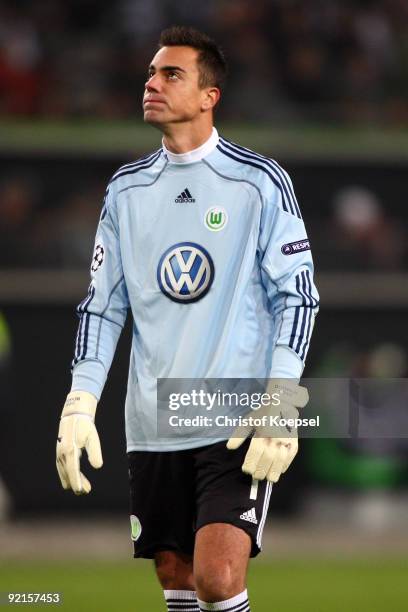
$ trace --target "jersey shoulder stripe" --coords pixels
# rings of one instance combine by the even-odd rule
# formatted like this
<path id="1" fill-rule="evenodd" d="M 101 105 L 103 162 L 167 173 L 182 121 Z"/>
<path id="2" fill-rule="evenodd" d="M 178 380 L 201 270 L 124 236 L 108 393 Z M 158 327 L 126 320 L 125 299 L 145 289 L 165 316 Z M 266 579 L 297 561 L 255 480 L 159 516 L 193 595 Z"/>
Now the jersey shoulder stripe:
<path id="1" fill-rule="evenodd" d="M 121 166 L 113 175 L 111 180 L 115 179 L 117 175 L 123 171 L 130 169 L 144 163 L 148 162 L 159 153 L 162 149 L 160 148 L 131 162 L 128 163 Z"/>
<path id="2" fill-rule="evenodd" d="M 123 176 L 136 173 L 143 169 L 151 167 L 154 163 L 158 160 L 162 153 L 162 147 L 155 152 L 136 161 L 125 165 L 120 168 L 112 177 L 108 185 L 108 189 L 117 179 Z"/>
<path id="3" fill-rule="evenodd" d="M 282 191 L 280 184 L 276 180 L 270 173 L 270 172 L 259 164 L 249 160 L 246 160 L 237 156 L 237 155 L 227 149 L 223 147 L 221 143 L 217 144 L 217 149 L 226 156 L 242 164 L 256 168 L 261 170 L 265 172 L 280 191 Z M 283 202 L 283 208 L 288 212 L 285 202 Z"/>
<path id="4" fill-rule="evenodd" d="M 261 170 L 268 175 L 281 194 L 283 210 L 301 219 L 302 218 L 298 204 L 288 175 L 275 161 L 225 139 L 220 137 L 220 141 L 218 148 L 221 152 L 233 159 L 240 162 Z"/>
<path id="5" fill-rule="evenodd" d="M 288 199 L 292 204 L 300 216 L 300 211 L 289 175 L 275 160 L 260 154 L 248 148 L 244 147 L 226 139 L 222 138 L 220 139 L 226 144 L 224 145 L 232 147 L 243 156 L 254 159 L 257 159 L 264 162 L 269 167 L 278 175 L 282 183 L 283 188 Z"/>
<path id="6" fill-rule="evenodd" d="M 122 166 L 112 177 L 108 184 L 104 197 L 100 219 L 100 222 L 104 220 L 107 213 L 107 198 L 111 187 L 116 180 L 123 176 L 128 175 L 135 174 L 141 170 L 146 169 L 154 165 L 154 164 L 160 157 L 163 150 L 161 148 L 148 155 L 143 157 L 136 161 Z"/>

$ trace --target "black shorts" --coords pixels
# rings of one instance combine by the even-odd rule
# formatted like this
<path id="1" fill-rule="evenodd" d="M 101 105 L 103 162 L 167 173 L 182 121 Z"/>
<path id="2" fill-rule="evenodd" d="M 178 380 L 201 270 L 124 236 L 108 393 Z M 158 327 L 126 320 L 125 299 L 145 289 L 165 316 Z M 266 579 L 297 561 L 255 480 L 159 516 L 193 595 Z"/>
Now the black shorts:
<path id="1" fill-rule="evenodd" d="M 226 449 L 226 441 L 199 448 L 177 451 L 154 452 L 138 451 L 128 453 L 130 488 L 130 508 L 134 557 L 153 558 L 157 551 L 171 550 L 193 555 L 195 532 L 207 523 L 228 523 L 243 529 L 252 538 L 251 558 L 260 553 L 262 534 L 268 509 L 272 484 L 266 481 L 254 481 L 252 477 L 242 472 L 241 467 L 249 445 L 249 439 L 238 449 L 233 451 Z"/>

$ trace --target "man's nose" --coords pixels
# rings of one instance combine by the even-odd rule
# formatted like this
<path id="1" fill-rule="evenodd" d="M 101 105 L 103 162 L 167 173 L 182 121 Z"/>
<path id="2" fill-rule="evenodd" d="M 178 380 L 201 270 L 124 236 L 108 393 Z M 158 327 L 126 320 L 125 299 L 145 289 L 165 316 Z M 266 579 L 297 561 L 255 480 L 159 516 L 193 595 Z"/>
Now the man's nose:
<path id="1" fill-rule="evenodd" d="M 159 91 L 160 87 L 160 80 L 158 75 L 156 74 L 150 76 L 150 78 L 146 81 L 145 86 L 145 87 L 147 91 Z"/>

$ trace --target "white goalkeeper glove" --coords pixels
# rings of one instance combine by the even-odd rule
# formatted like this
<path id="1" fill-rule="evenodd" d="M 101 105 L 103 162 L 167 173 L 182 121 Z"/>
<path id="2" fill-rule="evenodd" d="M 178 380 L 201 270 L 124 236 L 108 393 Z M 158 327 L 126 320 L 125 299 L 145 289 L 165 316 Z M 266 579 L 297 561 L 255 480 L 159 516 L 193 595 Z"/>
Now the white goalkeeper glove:
<path id="1" fill-rule="evenodd" d="M 270 425 L 271 418 L 276 417 L 286 419 L 296 419 L 299 415 L 297 408 L 305 407 L 309 398 L 307 389 L 288 379 L 271 379 L 267 388 L 267 393 L 272 396 L 280 398 L 278 405 L 270 404 L 259 409 L 251 411 L 248 416 L 257 419 L 264 417 L 268 424 L 255 427 L 250 425 L 237 427 L 227 443 L 227 448 L 231 450 L 239 448 L 247 437 L 253 433 L 253 436 L 242 467 L 242 471 L 250 475 L 255 479 L 262 480 L 266 477 L 268 481 L 277 482 L 281 474 L 285 472 L 292 462 L 298 450 L 297 427 L 279 427 Z"/>
<path id="2" fill-rule="evenodd" d="M 86 449 L 90 464 L 97 469 L 102 467 L 103 462 L 99 437 L 94 422 L 97 404 L 97 399 L 90 393 L 83 391 L 73 391 L 68 394 L 61 416 L 56 449 L 56 465 L 63 489 L 71 489 L 77 495 L 86 494 L 91 491 L 91 485 L 89 481 L 80 470 L 80 460 L 83 448 Z"/>

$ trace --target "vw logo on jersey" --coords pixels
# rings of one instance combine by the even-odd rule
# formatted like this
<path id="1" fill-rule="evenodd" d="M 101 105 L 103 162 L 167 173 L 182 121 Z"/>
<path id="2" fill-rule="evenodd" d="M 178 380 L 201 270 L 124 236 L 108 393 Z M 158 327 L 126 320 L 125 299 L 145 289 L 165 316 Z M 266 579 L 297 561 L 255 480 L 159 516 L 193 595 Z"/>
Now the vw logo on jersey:
<path id="1" fill-rule="evenodd" d="M 169 298 L 174 301 L 185 304 L 194 302 L 204 297 L 209 290 L 214 279 L 214 265 L 211 257 L 207 250 L 198 244 L 191 242 L 182 242 L 174 245 L 168 248 L 161 257 L 157 269 L 157 278 L 161 291 Z"/>

